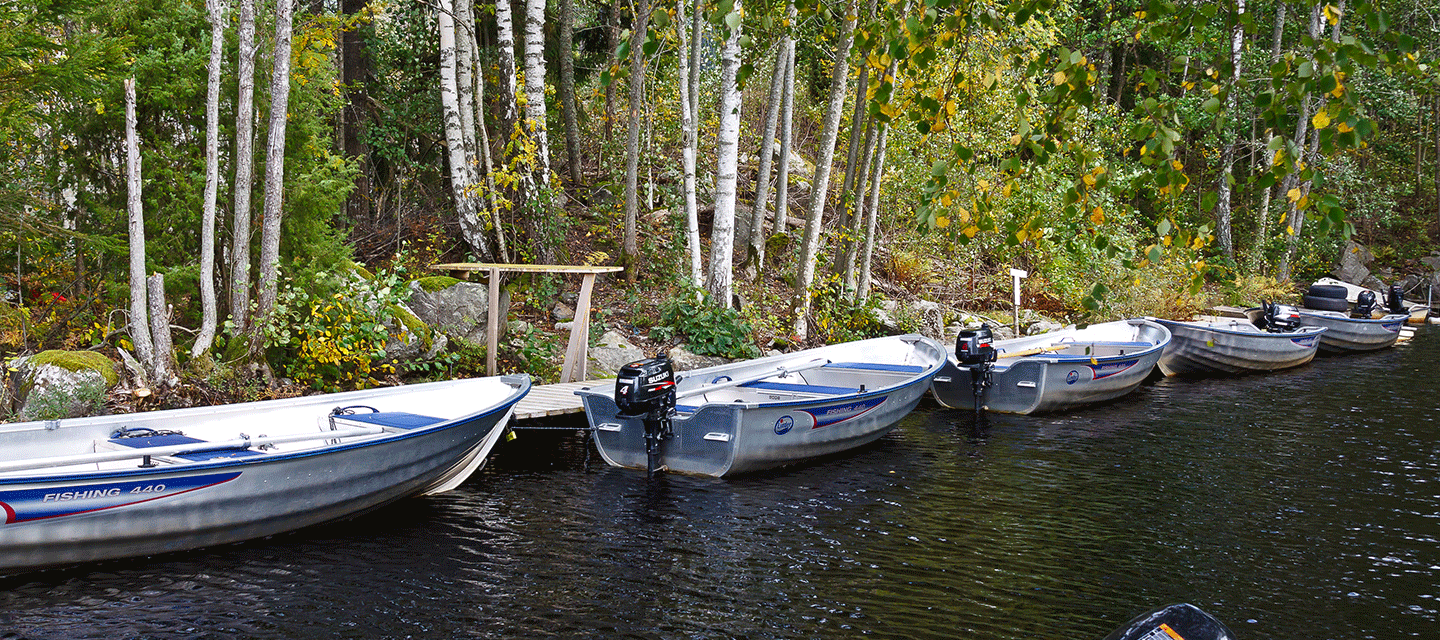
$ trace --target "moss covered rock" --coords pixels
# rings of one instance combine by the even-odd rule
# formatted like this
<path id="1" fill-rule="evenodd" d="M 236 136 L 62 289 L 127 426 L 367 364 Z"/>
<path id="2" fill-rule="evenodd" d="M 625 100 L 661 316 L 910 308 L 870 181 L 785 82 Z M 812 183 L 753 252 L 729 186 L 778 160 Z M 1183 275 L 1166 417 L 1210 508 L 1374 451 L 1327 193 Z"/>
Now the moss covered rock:
<path id="1" fill-rule="evenodd" d="M 416 284 L 424 291 L 430 293 L 434 293 L 458 284 L 463 281 L 448 276 L 439 275 L 421 278 L 412 281 Z"/>
<path id="2" fill-rule="evenodd" d="M 112 362 L 102 354 L 85 351 L 46 351 L 32 356 L 18 359 L 8 363 L 7 370 L 15 384 L 11 385 L 16 392 L 15 402 L 18 406 L 18 416 L 23 420 L 51 420 L 92 415 L 102 411 L 109 389 L 119 382 L 119 377 Z"/>

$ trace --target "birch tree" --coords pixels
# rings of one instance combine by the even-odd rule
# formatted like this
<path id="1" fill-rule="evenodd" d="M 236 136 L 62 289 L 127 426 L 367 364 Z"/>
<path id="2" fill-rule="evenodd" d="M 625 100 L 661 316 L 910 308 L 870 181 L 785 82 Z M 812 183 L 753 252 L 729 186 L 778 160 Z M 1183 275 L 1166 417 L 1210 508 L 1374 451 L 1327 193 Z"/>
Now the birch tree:
<path id="1" fill-rule="evenodd" d="M 811 305 L 809 290 L 814 278 L 815 268 L 820 246 L 820 229 L 836 142 L 848 81 L 848 63 L 856 22 L 856 0 L 848 0 L 834 54 L 831 88 L 820 140 L 814 181 L 798 263 L 798 275 L 794 292 L 792 332 L 802 340 L 808 335 L 808 322 Z"/>
<path id="2" fill-rule="evenodd" d="M 682 139 L 683 193 L 688 255 L 690 259 L 690 282 L 698 288 L 702 283 L 702 268 L 701 245 L 698 226 L 696 183 L 697 127 L 699 76 L 699 44 L 702 38 L 703 21 L 700 0 L 689 0 L 692 6 L 689 38 L 686 31 L 686 0 L 676 0 L 676 26 L 678 46 L 678 70 Z"/>
<path id="3" fill-rule="evenodd" d="M 1230 80 L 1228 84 L 1225 111 L 1226 117 L 1220 120 L 1221 133 L 1223 140 L 1219 174 L 1217 187 L 1216 220 L 1217 242 L 1226 257 L 1234 257 L 1231 216 L 1231 185 L 1234 181 L 1233 170 L 1237 140 L 1237 136 L 1228 135 L 1226 124 L 1236 114 L 1237 90 L 1236 83 L 1242 74 L 1242 56 L 1244 41 L 1244 28 L 1245 0 L 1237 0 L 1236 9 L 1233 21 L 1230 54 Z"/>
<path id="4" fill-rule="evenodd" d="M 875 160 L 869 177 L 870 187 L 869 201 L 865 210 L 866 217 L 863 254 L 861 259 L 857 296 L 862 301 L 869 297 L 871 287 L 874 249 L 877 240 L 879 203 L 888 135 L 888 125 L 880 125 L 876 143 Z"/>
<path id="5" fill-rule="evenodd" d="M 741 97 L 738 85 L 738 74 L 741 64 L 742 1 L 735 0 L 732 11 L 723 18 L 728 31 L 721 53 L 721 69 L 716 184 L 707 285 L 714 304 L 724 307 L 731 306 L 734 222 L 736 206 L 738 146 L 741 112 Z"/>
<path id="6" fill-rule="evenodd" d="M 544 187 L 550 184 L 550 158 L 546 120 L 545 85 L 546 72 L 544 58 L 544 29 L 546 0 L 526 0 L 526 21 L 524 54 L 525 66 L 526 119 L 537 149 L 537 165 L 535 169 L 537 182 Z"/>
<path id="7" fill-rule="evenodd" d="M 484 224 L 479 215 L 472 183 L 472 165 L 465 137 L 465 114 L 469 107 L 468 101 L 462 105 L 460 96 L 469 96 L 469 91 L 460 91 L 458 59 L 461 53 L 457 46 L 456 27 L 453 17 L 456 5 L 466 0 L 439 0 L 437 23 L 439 34 L 440 74 L 441 80 L 440 93 L 452 193 L 462 233 L 474 251 L 485 260 L 489 259 L 490 249 Z"/>
<path id="8" fill-rule="evenodd" d="M 780 119 L 780 157 L 777 169 L 776 206 L 773 228 L 775 233 L 788 233 L 788 188 L 789 164 L 793 134 L 793 104 L 795 80 L 794 76 L 796 62 L 794 29 L 797 13 L 793 0 L 787 2 L 787 26 L 785 38 L 786 60 L 785 79 L 782 85 L 782 97 Z"/>
<path id="9" fill-rule="evenodd" d="M 501 132 L 502 139 L 510 134 L 508 128 L 514 125 L 518 117 L 515 49 L 513 15 L 509 0 L 497 0 L 495 5 L 497 65 L 499 74 L 501 119 L 505 122 L 506 129 Z"/>
<path id="10" fill-rule="evenodd" d="M 576 109 L 573 40 L 574 14 L 574 0 L 560 0 L 559 13 L 559 51 L 560 75 L 558 90 L 564 121 L 568 172 L 572 184 L 577 186 L 581 183 L 580 139 Z"/>
<path id="11" fill-rule="evenodd" d="M 1272 186 L 1262 188 L 1260 208 L 1258 218 L 1257 243 L 1252 260 L 1252 267 L 1258 268 L 1265 263 L 1265 256 L 1264 247 L 1269 237 L 1269 224 Z M 1287 5 L 1280 1 L 1277 5 L 1277 14 L 1273 32 L 1270 62 L 1272 66 L 1280 59 L 1280 55 Z M 1270 149 L 1276 136 L 1274 129 L 1270 127 L 1267 131 L 1267 137 L 1265 149 Z"/>
<path id="12" fill-rule="evenodd" d="M 640 147 L 641 111 L 643 107 L 645 67 L 644 48 L 651 8 L 649 0 L 640 0 L 630 38 L 628 125 L 626 144 L 624 231 L 622 255 L 627 268 L 626 272 L 628 281 L 634 282 L 638 276 L 638 211 L 639 207 L 638 174 Z"/>
<path id="13" fill-rule="evenodd" d="M 761 127 L 758 170 L 756 176 L 756 194 L 750 224 L 745 274 L 748 280 L 754 280 L 763 269 L 765 229 L 768 205 L 770 176 L 774 148 L 774 138 L 779 116 L 782 88 L 788 63 L 785 44 L 777 43 L 774 69 L 768 95 L 766 113 Z"/>
<path id="14" fill-rule="evenodd" d="M 126 119 L 125 139 L 126 143 L 126 171 L 129 259 L 130 309 L 129 325 L 132 342 L 143 368 L 148 369 L 154 364 L 154 353 L 148 318 L 146 288 L 146 239 L 143 216 L 141 187 L 142 163 L 137 132 L 136 97 L 135 78 L 124 80 Z"/>
<path id="15" fill-rule="evenodd" d="M 1306 190 L 1301 188 L 1299 171 L 1286 175 L 1281 187 L 1290 205 L 1287 220 L 1288 226 L 1285 230 L 1288 235 L 1285 251 L 1278 266 L 1277 278 L 1282 281 L 1289 280 L 1291 265 L 1297 246 L 1305 215 L 1298 202 Z M 1295 164 L 1313 163 L 1314 152 L 1307 155 L 1304 151 L 1312 116 L 1314 115 L 1316 99 L 1308 90 L 1302 98 L 1300 114 L 1294 139 L 1294 148 L 1299 154 Z M 1323 6 L 1317 5 L 1312 9 L 1309 24 L 1309 32 L 1312 40 L 1318 39 L 1322 28 Z"/>
<path id="16" fill-rule="evenodd" d="M 255 0 L 240 0 L 237 31 L 238 46 L 235 157 L 234 204 L 230 261 L 230 310 L 235 331 L 242 332 L 248 330 L 250 283 L 250 248 L 251 196 L 253 184 L 254 138 L 255 111 L 253 102 L 255 71 L 254 62 L 256 50 L 255 31 Z"/>
<path id="17" fill-rule="evenodd" d="M 259 287 L 256 328 L 268 321 L 275 304 L 278 292 L 278 270 L 284 184 L 285 142 L 290 83 L 290 66 L 294 0 L 279 0 L 277 4 L 274 43 L 274 56 L 271 81 L 271 100 L 267 146 L 264 201 L 259 273 Z M 250 348 L 252 356 L 259 354 L 264 342 L 259 334 L 252 336 Z"/>
<path id="18" fill-rule="evenodd" d="M 199 274 L 202 308 L 202 318 L 199 333 L 191 351 L 193 357 L 199 357 L 211 348 L 217 327 L 217 306 L 214 281 L 215 249 L 215 229 L 219 175 L 219 95 L 224 39 L 224 16 L 226 8 L 224 0 L 208 0 L 207 6 L 211 28 L 211 45 L 208 66 L 206 114 L 206 180 L 200 237 L 201 247 Z"/>

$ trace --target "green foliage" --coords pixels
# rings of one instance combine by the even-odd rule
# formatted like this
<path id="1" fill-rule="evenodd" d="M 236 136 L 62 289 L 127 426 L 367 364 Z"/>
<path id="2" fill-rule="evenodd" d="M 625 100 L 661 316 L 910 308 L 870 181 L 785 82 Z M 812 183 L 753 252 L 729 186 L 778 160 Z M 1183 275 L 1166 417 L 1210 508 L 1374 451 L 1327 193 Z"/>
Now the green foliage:
<path id="1" fill-rule="evenodd" d="M 24 420 L 55 420 L 72 417 L 98 414 L 104 407 L 108 389 L 107 380 L 87 375 L 77 380 L 73 388 L 67 389 L 56 386 L 31 390 L 26 399 L 25 408 L 20 417 Z"/>
<path id="2" fill-rule="evenodd" d="M 447 276 L 431 276 L 414 280 L 424 291 L 433 293 L 450 287 L 463 282 L 455 278 Z"/>
<path id="3" fill-rule="evenodd" d="M 559 378 L 559 368 L 555 361 L 555 354 L 559 352 L 560 336 L 540 331 L 527 324 L 522 330 L 509 332 L 506 342 L 508 349 L 503 358 L 506 370 L 528 372 L 538 380 L 554 380 Z"/>
<path id="4" fill-rule="evenodd" d="M 399 322 L 394 313 L 406 293 L 399 277 L 392 273 L 382 273 L 371 279 L 320 272 L 315 279 L 300 280 L 289 277 L 279 292 L 274 310 L 267 323 L 260 327 L 268 352 L 285 367 L 287 374 L 298 382 L 325 391 L 366 388 L 379 383 L 375 376 L 396 372 L 394 366 L 386 362 L 386 346 L 392 334 L 387 326 Z"/>
<path id="5" fill-rule="evenodd" d="M 816 337 L 827 343 L 836 343 L 883 336 L 889 333 L 877 320 L 880 298 L 876 296 L 857 301 L 846 295 L 843 284 L 838 277 L 831 275 L 816 283 L 811 290 L 811 313 L 810 324 Z"/>
<path id="6" fill-rule="evenodd" d="M 714 305 L 707 292 L 702 298 L 697 290 L 687 288 L 668 298 L 661 306 L 660 323 L 651 329 L 651 334 L 663 340 L 676 336 L 682 336 L 688 349 L 696 354 L 736 359 L 753 358 L 761 356 L 759 348 L 754 344 L 751 327 L 734 309 Z"/>

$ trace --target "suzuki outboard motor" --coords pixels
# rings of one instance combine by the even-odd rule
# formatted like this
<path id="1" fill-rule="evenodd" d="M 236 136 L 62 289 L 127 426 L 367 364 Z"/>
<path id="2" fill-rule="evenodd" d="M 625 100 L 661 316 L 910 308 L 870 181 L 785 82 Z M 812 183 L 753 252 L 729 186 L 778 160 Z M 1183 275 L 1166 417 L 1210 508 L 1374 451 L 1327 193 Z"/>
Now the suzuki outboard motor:
<path id="1" fill-rule="evenodd" d="M 1402 287 L 1397 284 L 1390 286 L 1386 299 L 1386 305 L 1389 313 L 1396 314 L 1403 314 L 1407 313 L 1407 309 L 1404 303 Z"/>
<path id="2" fill-rule="evenodd" d="M 959 366 L 971 371 L 972 391 L 977 420 L 977 425 L 982 413 L 983 399 L 987 388 L 993 385 L 992 368 L 998 354 L 993 345 L 993 333 L 988 324 L 983 324 L 977 329 L 962 330 L 957 337 L 955 353 Z"/>
<path id="3" fill-rule="evenodd" d="M 647 476 L 653 475 L 657 467 L 660 443 L 672 435 L 671 416 L 676 403 L 676 382 L 671 361 L 662 353 L 653 358 L 630 363 L 621 367 L 617 373 L 615 402 L 620 412 L 620 417 L 642 418 L 645 431 L 644 437 L 647 455 Z"/>
<path id="4" fill-rule="evenodd" d="M 1290 305 L 1265 303 L 1263 306 L 1265 310 L 1265 330 L 1274 333 L 1296 332 L 1301 326 L 1300 314 L 1297 308 Z"/>
<path id="5" fill-rule="evenodd" d="M 1354 310 L 1353 316 L 1357 318 L 1370 318 L 1377 305 L 1376 297 L 1373 291 L 1366 290 L 1359 293 Z"/>

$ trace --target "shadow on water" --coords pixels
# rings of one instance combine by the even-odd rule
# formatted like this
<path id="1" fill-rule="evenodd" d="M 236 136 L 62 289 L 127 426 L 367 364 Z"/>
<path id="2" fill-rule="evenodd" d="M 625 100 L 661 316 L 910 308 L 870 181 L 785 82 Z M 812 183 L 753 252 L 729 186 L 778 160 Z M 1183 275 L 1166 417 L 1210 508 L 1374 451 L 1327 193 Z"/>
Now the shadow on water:
<path id="1" fill-rule="evenodd" d="M 241 545 L 48 572 L 0 581 L 0 638 L 400 638 L 628 637 L 641 638 L 815 638 L 857 634 L 923 638 L 1099 638 L 1137 613 L 1168 602 L 1191 601 L 1224 620 L 1243 638 L 1408 638 L 1434 635 L 1440 584 L 1440 451 L 1436 444 L 1440 335 L 1423 330 L 1413 343 L 1374 354 L 1318 360 L 1309 366 L 1269 375 L 1193 380 L 1161 379 L 1106 405 L 1050 416 L 991 415 L 978 425 L 971 414 L 924 406 L 874 445 L 815 463 L 725 481 L 605 468 L 576 431 L 528 432 L 500 446 L 486 469 L 453 493 L 398 503 L 366 516 Z"/>

